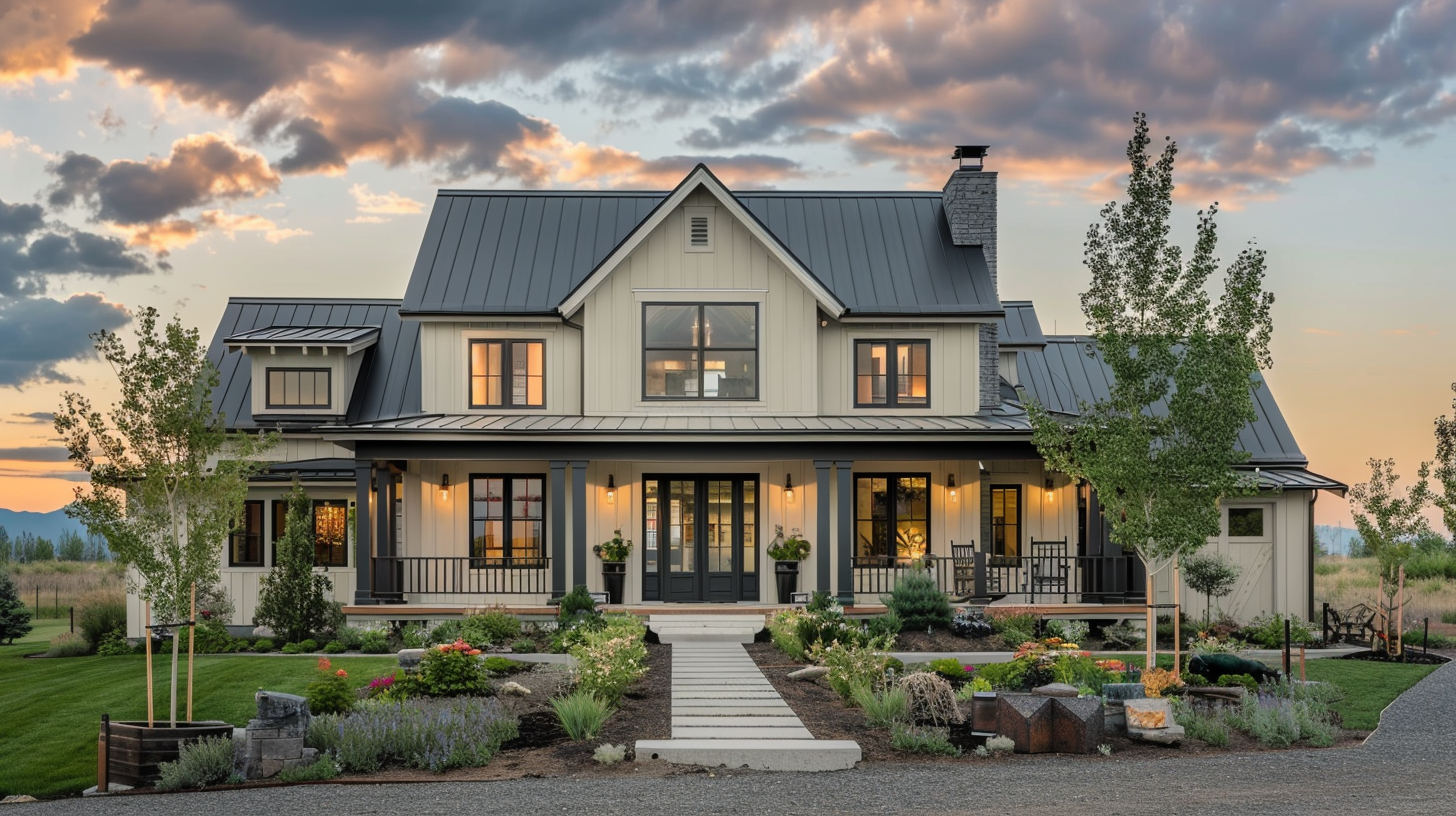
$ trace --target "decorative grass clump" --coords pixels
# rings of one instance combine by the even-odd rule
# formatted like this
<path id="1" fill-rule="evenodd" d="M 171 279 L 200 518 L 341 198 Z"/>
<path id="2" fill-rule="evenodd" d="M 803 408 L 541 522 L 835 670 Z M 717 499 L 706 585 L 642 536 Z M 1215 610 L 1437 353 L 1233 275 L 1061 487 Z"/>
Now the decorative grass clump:
<path id="1" fill-rule="evenodd" d="M 585 691 L 578 691 L 569 695 L 552 699 L 551 703 L 563 728 L 574 742 L 580 742 L 596 738 L 612 711 L 611 706 Z"/>
<path id="2" fill-rule="evenodd" d="M 877 691 L 868 685 L 860 685 L 853 688 L 852 701 L 864 712 L 868 724 L 874 727 L 891 727 L 897 723 L 908 722 L 910 709 L 909 699 L 905 691 L 897 685 L 888 686 Z"/>
<path id="3" fill-rule="evenodd" d="M 957 756 L 961 755 L 961 750 L 949 741 L 949 729 L 936 727 L 920 727 L 899 723 L 892 726 L 891 744 L 894 749 L 904 752 L 934 755 Z"/>

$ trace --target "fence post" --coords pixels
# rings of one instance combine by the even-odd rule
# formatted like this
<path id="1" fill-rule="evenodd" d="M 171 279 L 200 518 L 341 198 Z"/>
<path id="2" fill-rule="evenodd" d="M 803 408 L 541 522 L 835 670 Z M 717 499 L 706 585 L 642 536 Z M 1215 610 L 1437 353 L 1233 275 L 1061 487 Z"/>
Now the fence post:
<path id="1" fill-rule="evenodd" d="M 1290 677 L 1291 665 L 1291 621 L 1286 615 L 1285 624 L 1283 660 L 1283 668 L 1286 680 Z"/>
<path id="2" fill-rule="evenodd" d="M 75 629 L 74 606 L 69 607 L 70 627 L 70 632 L 74 635 Z"/>
<path id="3" fill-rule="evenodd" d="M 109 714 L 103 713 L 101 717 L 101 727 L 98 742 L 98 765 L 97 770 L 98 780 L 96 789 L 98 793 L 109 793 Z"/>
<path id="4" fill-rule="evenodd" d="M 1329 615 L 1330 607 L 1328 602 L 1323 602 L 1322 607 L 1322 640 L 1325 644 L 1329 644 L 1333 642 L 1331 635 L 1329 624 Z"/>

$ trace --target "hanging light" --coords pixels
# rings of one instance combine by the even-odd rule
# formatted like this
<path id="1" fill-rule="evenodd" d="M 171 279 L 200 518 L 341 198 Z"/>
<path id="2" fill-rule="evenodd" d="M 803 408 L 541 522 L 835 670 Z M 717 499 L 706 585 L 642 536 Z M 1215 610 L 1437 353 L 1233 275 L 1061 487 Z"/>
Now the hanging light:
<path id="1" fill-rule="evenodd" d="M 792 474 L 786 474 L 784 489 L 784 498 L 787 503 L 793 503 L 795 499 L 795 495 L 792 477 Z"/>
<path id="2" fill-rule="evenodd" d="M 449 501 L 450 489 L 451 486 L 449 474 L 443 474 L 441 480 L 439 488 L 440 501 Z"/>
<path id="3" fill-rule="evenodd" d="M 956 478 L 955 474 L 953 473 L 947 475 L 947 486 L 950 502 L 956 502 L 958 493 Z"/>
<path id="4" fill-rule="evenodd" d="M 614 475 L 609 474 L 606 489 L 607 504 L 615 504 L 616 486 L 614 480 Z"/>
<path id="5" fill-rule="evenodd" d="M 1049 476 L 1045 481 L 1045 496 L 1047 501 L 1054 501 L 1054 480 Z"/>

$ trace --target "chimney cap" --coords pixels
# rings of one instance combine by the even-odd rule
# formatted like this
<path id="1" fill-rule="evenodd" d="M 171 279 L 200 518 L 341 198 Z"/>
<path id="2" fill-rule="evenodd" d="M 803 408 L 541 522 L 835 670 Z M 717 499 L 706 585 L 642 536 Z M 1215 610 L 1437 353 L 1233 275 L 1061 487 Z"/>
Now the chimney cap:
<path id="1" fill-rule="evenodd" d="M 961 169 L 979 170 L 983 167 L 985 157 L 989 149 L 989 145 L 956 145 L 951 158 L 960 162 Z M 973 163 L 968 165 L 968 161 Z"/>

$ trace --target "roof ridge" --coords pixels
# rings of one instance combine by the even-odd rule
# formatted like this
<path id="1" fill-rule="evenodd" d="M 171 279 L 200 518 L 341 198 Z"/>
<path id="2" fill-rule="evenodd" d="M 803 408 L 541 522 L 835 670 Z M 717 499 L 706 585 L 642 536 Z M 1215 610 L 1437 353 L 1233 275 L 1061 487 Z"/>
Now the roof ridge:
<path id="1" fill-rule="evenodd" d="M 362 298 L 340 297 L 336 298 L 320 297 L 247 296 L 230 296 L 227 303 L 270 303 L 347 304 L 402 305 L 402 298 Z"/>

